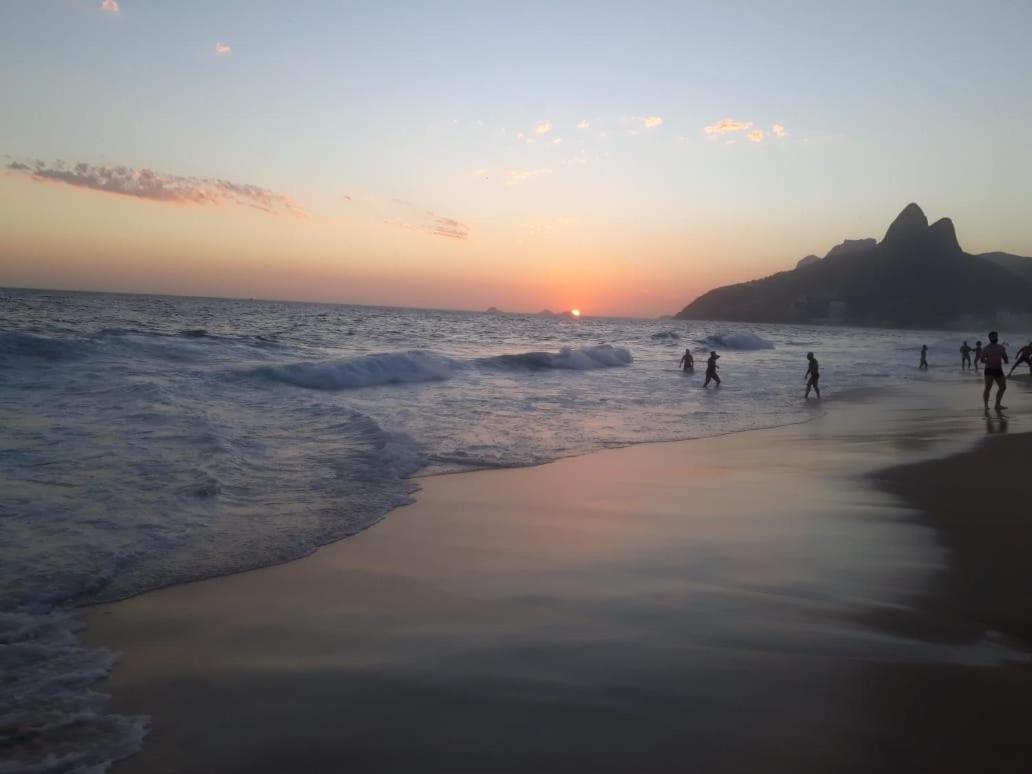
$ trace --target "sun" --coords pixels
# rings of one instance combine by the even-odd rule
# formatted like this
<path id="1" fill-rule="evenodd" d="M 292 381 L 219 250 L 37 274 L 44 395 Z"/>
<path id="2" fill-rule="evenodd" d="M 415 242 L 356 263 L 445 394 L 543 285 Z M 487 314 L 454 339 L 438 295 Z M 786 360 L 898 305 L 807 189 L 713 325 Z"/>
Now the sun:
<path id="1" fill-rule="evenodd" d="M 572 309 L 570 313 L 574 317 L 580 317 L 581 313 L 579 309 Z"/>

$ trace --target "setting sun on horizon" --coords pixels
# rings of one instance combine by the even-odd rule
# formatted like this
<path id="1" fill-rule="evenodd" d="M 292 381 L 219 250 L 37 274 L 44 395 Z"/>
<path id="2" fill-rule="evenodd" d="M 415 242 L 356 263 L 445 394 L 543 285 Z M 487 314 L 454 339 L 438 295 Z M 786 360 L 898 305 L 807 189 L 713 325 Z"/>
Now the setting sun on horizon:
<path id="1" fill-rule="evenodd" d="M 654 5 L 599 9 L 594 4 L 533 2 L 511 7 L 480 3 L 291 6 L 289 28 L 280 24 L 281 4 L 148 3 L 43 0 L 0 8 L 0 80 L 7 118 L 0 142 L 0 285 L 461 308 L 531 311 L 558 307 L 575 288 L 592 298 L 592 315 L 670 315 L 709 288 L 787 269 L 806 254 L 823 254 L 844 237 L 872 237 L 908 199 L 954 215 L 969 251 L 1032 252 L 1025 202 L 1027 99 L 1027 6 L 1003 4 L 987 15 L 959 2 L 949 14 L 930 4 L 791 5 L 751 2 L 731 17 L 717 7 Z M 878 57 L 867 56 L 873 39 L 881 40 Z"/>

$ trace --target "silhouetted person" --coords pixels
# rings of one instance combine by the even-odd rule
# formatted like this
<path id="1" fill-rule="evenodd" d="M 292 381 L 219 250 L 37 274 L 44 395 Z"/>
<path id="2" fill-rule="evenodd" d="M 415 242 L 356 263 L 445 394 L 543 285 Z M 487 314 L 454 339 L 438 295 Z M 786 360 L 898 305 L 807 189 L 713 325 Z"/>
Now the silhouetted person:
<path id="1" fill-rule="evenodd" d="M 707 387 L 710 381 L 715 381 L 718 386 L 720 385 L 721 381 L 717 373 L 717 361 L 720 357 L 715 351 L 711 351 L 710 355 L 707 361 L 707 365 L 705 375 L 704 387 Z"/>
<path id="2" fill-rule="evenodd" d="M 814 356 L 813 352 L 808 352 L 806 357 L 808 361 L 808 368 L 806 374 L 806 389 L 804 398 L 808 399 L 811 388 L 815 391 L 818 400 L 821 396 L 818 382 L 820 377 L 818 360 Z"/>
<path id="3" fill-rule="evenodd" d="M 1020 348 L 1015 356 L 1015 361 L 1007 375 L 1009 377 L 1018 366 L 1022 364 L 1028 365 L 1030 369 L 1030 375 L 1032 375 L 1032 341 L 1029 344 Z"/>
<path id="4" fill-rule="evenodd" d="M 981 340 L 977 340 L 976 345 L 974 351 L 974 367 L 976 370 L 980 368 L 982 363 L 982 349 L 983 349 Z"/>
<path id="5" fill-rule="evenodd" d="M 686 372 L 694 370 L 694 360 L 689 347 L 685 351 L 679 362 L 679 365 L 683 365 L 683 370 Z"/>
<path id="6" fill-rule="evenodd" d="M 927 352 L 928 348 L 927 345 L 922 345 L 921 352 L 920 356 L 919 369 L 928 369 L 927 356 Z"/>
<path id="7" fill-rule="evenodd" d="M 992 386 L 994 382 L 997 386 L 997 391 L 995 403 L 995 407 L 998 411 L 1005 408 L 1001 403 L 1003 394 L 1006 390 L 1006 378 L 1003 371 L 1003 364 L 1010 362 L 1005 348 L 998 343 L 998 333 L 994 331 L 989 333 L 989 344 L 982 350 L 981 360 L 985 365 L 984 373 L 985 387 L 983 397 L 985 407 L 987 411 Z"/>
<path id="8" fill-rule="evenodd" d="M 972 366 L 971 358 L 971 348 L 965 340 L 960 348 L 960 352 L 962 356 L 961 366 L 964 371 Z"/>

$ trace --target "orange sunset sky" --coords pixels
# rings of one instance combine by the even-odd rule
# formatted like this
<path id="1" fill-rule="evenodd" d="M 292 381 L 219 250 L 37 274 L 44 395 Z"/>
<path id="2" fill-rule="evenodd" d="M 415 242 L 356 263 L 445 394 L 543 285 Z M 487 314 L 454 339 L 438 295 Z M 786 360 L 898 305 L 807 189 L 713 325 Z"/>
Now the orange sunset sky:
<path id="1" fill-rule="evenodd" d="M 943 3 L 798 4 L 743 3 L 733 9 L 691 4 L 631 5 L 450 3 L 441 5 L 310 3 L 284 10 L 283 4 L 44 0 L 0 7 L 0 85 L 6 110 L 0 134 L 0 285 L 104 290 L 515 311 L 579 308 L 590 314 L 667 315 L 715 285 L 766 275 L 848 238 L 877 237 L 906 202 L 917 200 L 932 218 L 952 217 L 965 250 L 1032 254 L 1032 222 L 1027 213 L 1030 54 L 1020 35 L 1030 27 L 1025 5 L 1004 2 L 991 14 L 964 3 L 943 14 Z"/>

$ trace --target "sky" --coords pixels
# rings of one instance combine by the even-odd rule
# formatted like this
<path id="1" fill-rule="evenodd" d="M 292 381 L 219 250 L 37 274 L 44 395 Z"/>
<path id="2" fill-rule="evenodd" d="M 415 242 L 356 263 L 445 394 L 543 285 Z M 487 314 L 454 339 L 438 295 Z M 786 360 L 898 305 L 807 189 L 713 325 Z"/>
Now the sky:
<path id="1" fill-rule="evenodd" d="M 562 2 L 268 2 L 257 0 L 0 0 L 0 285 L 454 308 L 529 311 L 581 308 L 585 314 L 670 315 L 713 286 L 768 275 L 848 238 L 878 237 L 907 202 L 918 201 L 930 219 L 952 217 L 965 250 L 1032 254 L 1030 129 L 1032 125 L 1032 2 L 962 2 Z"/>

